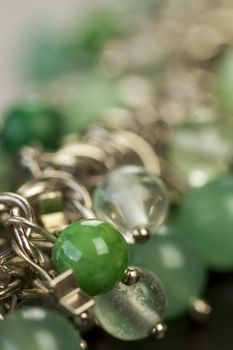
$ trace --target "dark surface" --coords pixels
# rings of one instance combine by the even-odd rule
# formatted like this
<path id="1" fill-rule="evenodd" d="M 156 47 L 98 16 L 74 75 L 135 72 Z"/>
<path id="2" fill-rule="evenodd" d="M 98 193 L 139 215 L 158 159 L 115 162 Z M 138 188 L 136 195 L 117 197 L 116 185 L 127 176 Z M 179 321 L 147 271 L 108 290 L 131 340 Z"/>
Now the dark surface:
<path id="1" fill-rule="evenodd" d="M 213 309 L 210 317 L 203 325 L 198 325 L 191 321 L 187 315 L 172 322 L 168 323 L 168 331 L 166 336 L 163 340 L 155 341 L 149 339 L 144 341 L 127 343 L 119 341 L 107 335 L 100 330 L 96 329 L 90 332 L 84 336 L 89 345 L 88 350 L 95 350 L 150 350 L 154 349 L 159 350 L 208 350 L 233 350 L 233 274 L 217 274 L 211 273 L 209 277 L 209 286 L 204 297 L 211 305 Z"/>

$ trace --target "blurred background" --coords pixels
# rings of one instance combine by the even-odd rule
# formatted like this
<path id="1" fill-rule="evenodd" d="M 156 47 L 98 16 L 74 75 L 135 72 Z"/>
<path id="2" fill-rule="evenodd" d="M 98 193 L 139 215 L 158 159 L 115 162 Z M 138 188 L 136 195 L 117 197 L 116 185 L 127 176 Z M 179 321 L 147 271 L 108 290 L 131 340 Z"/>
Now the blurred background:
<path id="1" fill-rule="evenodd" d="M 0 0 L 0 112 L 2 116 L 11 105 L 23 100 L 27 101 L 40 100 L 48 102 L 63 112 L 66 121 L 65 134 L 75 131 L 80 133 L 97 120 L 103 120 L 111 125 L 129 128 L 131 118 L 136 118 L 137 122 L 147 126 L 147 138 L 160 155 L 165 155 L 180 173 L 185 183 L 192 187 L 199 187 L 218 174 L 225 171 L 232 164 L 233 142 L 233 0 L 132 0 L 104 1 L 72 0 L 66 1 Z M 181 350 L 233 349 L 233 274 L 210 272 L 208 286 L 204 296 L 212 306 L 212 316 L 202 325 L 195 323 L 186 315 L 169 322 L 167 336 L 159 342 L 148 340 L 142 342 L 128 343 L 117 341 L 96 328 L 85 335 L 90 350 L 143 349 L 169 350 L 174 348 Z M 8 189 L 7 169 L 7 165 L 1 171 L 3 189 Z M 156 121 L 161 128 L 154 130 L 149 128 Z"/>

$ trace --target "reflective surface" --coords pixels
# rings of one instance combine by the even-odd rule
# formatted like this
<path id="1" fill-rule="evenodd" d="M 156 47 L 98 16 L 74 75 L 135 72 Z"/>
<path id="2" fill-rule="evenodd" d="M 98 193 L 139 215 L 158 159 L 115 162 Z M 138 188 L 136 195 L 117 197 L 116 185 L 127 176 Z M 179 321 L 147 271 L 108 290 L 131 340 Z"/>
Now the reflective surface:
<path id="1" fill-rule="evenodd" d="M 80 343 L 80 338 L 78 332 L 71 325 L 68 321 L 57 313 L 39 308 L 29 308 L 9 314 L 5 320 L 0 323 L 0 350 L 7 350 L 62 350 L 66 349 L 73 350 L 81 350 Z"/>
<path id="2" fill-rule="evenodd" d="M 165 314 L 165 319 L 169 319 L 177 317 L 191 307 L 191 299 L 200 297 L 206 284 L 206 273 L 204 265 L 200 260 L 200 256 L 196 253 L 191 244 L 182 235 L 178 233 L 175 227 L 166 227 L 164 226 L 155 233 L 146 244 L 142 245 L 135 244 L 130 246 L 131 263 L 143 268 L 149 269 L 158 276 L 163 284 L 167 298 L 167 308 Z"/>
<path id="3" fill-rule="evenodd" d="M 204 186 L 189 193 L 184 200 L 183 204 L 177 216 L 177 223 L 183 232 L 190 240 L 200 253 L 204 261 L 214 270 L 231 270 L 233 267 L 233 175 L 231 173 L 222 175 L 208 183 Z"/>
<path id="4" fill-rule="evenodd" d="M 107 291 L 113 288 L 124 276 L 124 272 L 128 265 L 128 247 L 126 242 L 120 232 L 111 225 L 102 221 L 93 219 L 91 220 L 83 220 L 75 222 L 65 228 L 56 242 L 52 253 L 54 268 L 59 272 L 63 272 L 71 268 L 75 272 L 79 286 L 87 293 L 93 295 Z"/>
<path id="5" fill-rule="evenodd" d="M 168 197 L 167 192 L 162 182 L 159 178 L 140 167 L 132 166 L 124 166 L 113 171 L 107 175 L 97 189 L 94 196 L 94 204 L 97 216 L 116 225 L 124 231 L 132 230 L 138 226 L 144 226 L 151 229 L 156 228 L 162 223 L 166 215 L 168 206 Z"/>
<path id="6" fill-rule="evenodd" d="M 142 339 L 148 336 L 156 324 L 159 323 L 163 314 L 165 305 L 165 298 L 163 290 L 160 284 L 154 275 L 151 272 L 145 271 L 141 274 L 140 280 L 135 284 L 131 286 L 127 286 L 121 283 L 118 287 L 106 294 L 96 297 L 95 313 L 99 324 L 110 334 L 117 338 L 124 340 L 135 340 Z"/>

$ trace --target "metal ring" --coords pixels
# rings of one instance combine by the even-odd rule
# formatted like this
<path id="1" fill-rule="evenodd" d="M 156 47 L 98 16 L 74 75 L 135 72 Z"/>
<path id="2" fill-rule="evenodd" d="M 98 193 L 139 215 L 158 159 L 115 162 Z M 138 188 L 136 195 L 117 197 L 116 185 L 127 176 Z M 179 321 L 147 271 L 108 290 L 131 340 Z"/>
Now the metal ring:
<path id="1" fill-rule="evenodd" d="M 12 247 L 16 254 L 21 257 L 24 258 L 22 259 L 28 262 L 28 263 L 32 268 L 34 270 L 44 279 L 50 282 L 52 279 L 48 273 L 40 266 L 30 259 L 17 244 L 15 240 L 13 240 L 12 243 Z"/>
<path id="2" fill-rule="evenodd" d="M 78 198 L 79 195 L 79 201 L 83 203 L 87 208 L 91 208 L 92 204 L 91 198 L 87 190 L 81 185 L 69 174 L 65 172 L 53 170 L 50 170 L 42 175 L 41 177 L 32 180 L 26 183 L 26 184 L 19 188 L 18 192 L 28 199 L 34 198 L 48 190 L 52 188 L 48 186 L 48 185 L 55 181 L 63 185 L 67 190 L 71 190 Z"/>
<path id="3" fill-rule="evenodd" d="M 21 209 L 25 215 L 30 221 L 34 221 L 35 219 L 34 213 L 31 206 L 30 205 L 27 200 L 23 197 L 21 195 L 9 192 L 1 192 L 0 195 L 0 203 L 1 203 L 9 207 L 14 208 L 12 207 L 17 207 Z"/>
<path id="4" fill-rule="evenodd" d="M 120 130 L 122 131 L 116 131 L 112 133 L 112 138 L 113 142 L 117 145 L 126 147 L 133 151 L 138 156 L 145 168 L 147 170 L 154 173 L 159 177 L 161 172 L 159 160 L 152 147 L 143 138 L 132 132 L 124 130 Z"/>
<path id="5" fill-rule="evenodd" d="M 10 224 L 8 225 L 15 224 L 20 224 L 26 227 L 31 229 L 37 233 L 38 233 L 46 239 L 54 243 L 55 243 L 56 239 L 53 235 L 41 226 L 36 223 L 30 221 L 22 217 L 11 217 L 7 219 L 6 224 Z"/>

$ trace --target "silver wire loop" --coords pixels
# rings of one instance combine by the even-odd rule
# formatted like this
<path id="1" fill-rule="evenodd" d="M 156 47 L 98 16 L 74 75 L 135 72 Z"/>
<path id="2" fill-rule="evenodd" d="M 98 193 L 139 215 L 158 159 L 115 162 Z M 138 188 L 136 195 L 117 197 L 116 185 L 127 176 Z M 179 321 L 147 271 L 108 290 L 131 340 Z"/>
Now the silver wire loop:
<path id="1" fill-rule="evenodd" d="M 18 207 L 30 221 L 34 221 L 35 219 L 34 213 L 31 206 L 30 205 L 26 199 L 18 194 L 9 192 L 1 192 L 0 195 L 0 204 L 2 204 L 7 207 L 10 208 Z"/>
<path id="2" fill-rule="evenodd" d="M 9 273 L 10 267 L 5 264 L 14 257 L 14 253 L 25 262 L 44 279 L 50 281 L 51 279 L 50 275 L 42 268 L 45 264 L 45 260 L 43 255 L 39 248 L 34 245 L 30 240 L 31 232 L 35 231 L 39 233 L 44 237 L 46 236 L 47 239 L 52 237 L 48 232 L 36 224 L 33 209 L 25 198 L 17 194 L 11 193 L 0 193 L 0 204 L 3 204 L 9 211 L 8 216 L 0 218 L 3 224 L 12 227 L 14 235 L 11 241 L 11 247 L 4 250 L 0 255 L 1 260 L 6 271 Z M 2 295 L 7 295 L 11 292 L 4 286 L 4 293 L 2 290 Z M 22 214 L 26 216 L 19 216 Z"/>
<path id="3" fill-rule="evenodd" d="M 21 187 L 18 191 L 20 193 L 29 200 L 32 200 L 49 191 L 54 190 L 58 190 L 62 192 L 67 200 L 67 204 L 72 206 L 75 211 L 77 211 L 81 214 L 83 218 L 94 218 L 95 216 L 92 210 L 92 201 L 90 196 L 87 190 L 75 180 L 73 176 L 68 173 L 60 171 L 53 170 L 49 170 L 39 177 L 28 182 Z M 41 233 L 45 235 L 45 231 Z"/>

